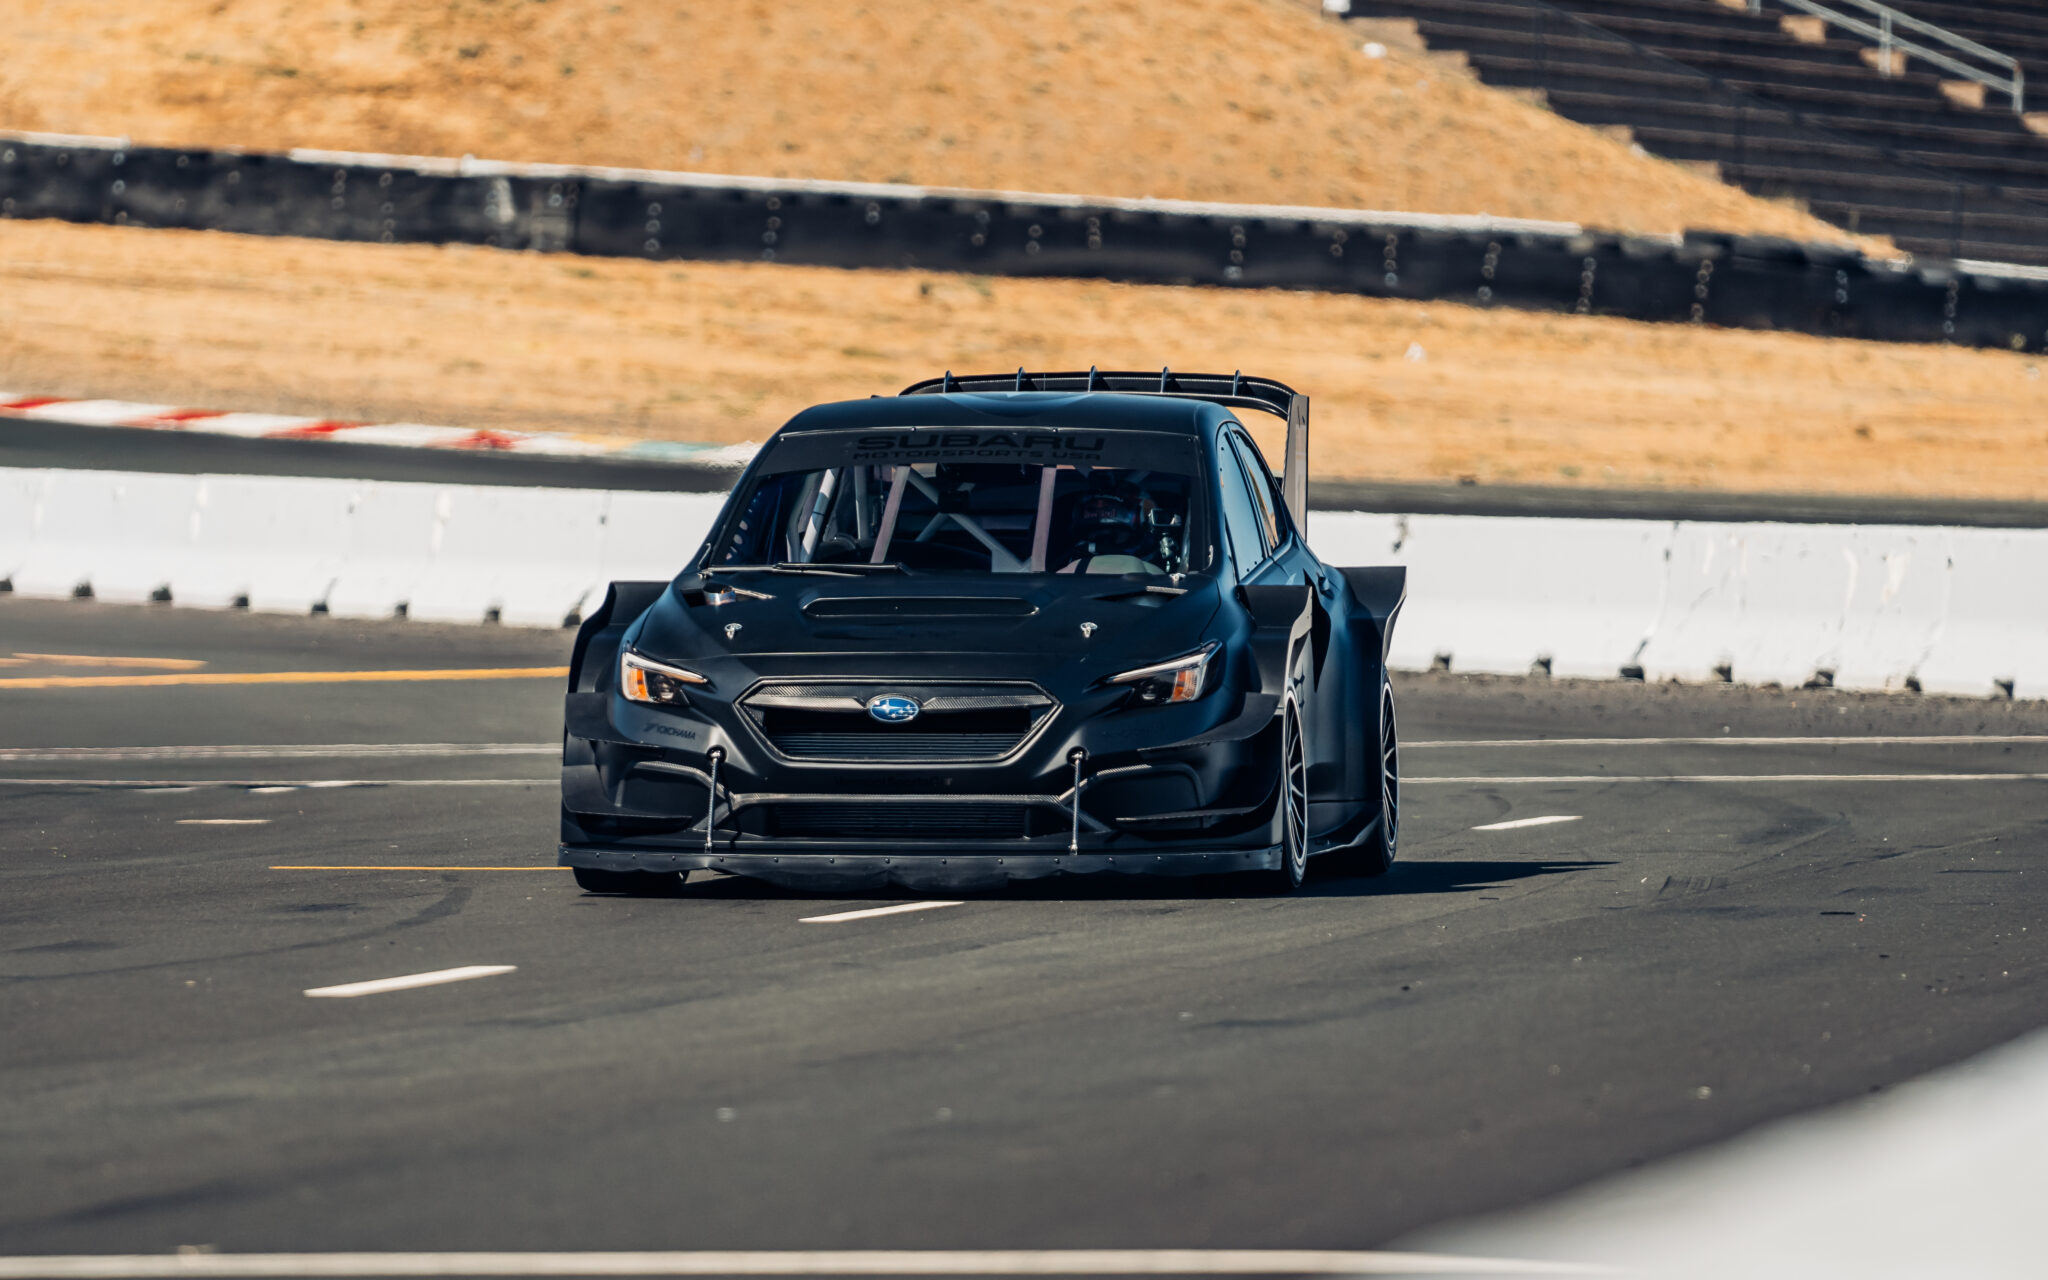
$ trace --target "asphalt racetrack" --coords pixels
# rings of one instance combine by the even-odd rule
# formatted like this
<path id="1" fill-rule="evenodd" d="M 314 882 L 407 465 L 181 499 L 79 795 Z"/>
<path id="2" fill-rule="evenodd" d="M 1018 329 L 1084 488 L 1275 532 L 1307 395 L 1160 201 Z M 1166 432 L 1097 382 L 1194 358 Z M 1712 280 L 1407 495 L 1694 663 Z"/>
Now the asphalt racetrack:
<path id="1" fill-rule="evenodd" d="M 1052 881 L 949 905 L 815 921 L 907 900 L 798 895 L 701 873 L 672 899 L 588 897 L 554 864 L 559 681 L 571 634 L 0 599 L 0 1247 L 6 1254 L 401 1249 L 1371 1248 L 1431 1224 L 1514 1205 L 1792 1113 L 1867 1094 L 2018 1036 L 2048 1021 L 2048 869 L 2048 706 L 1832 693 L 1410 676 L 1397 685 L 1407 742 L 1402 864 L 1382 881 L 1324 880 L 1285 900 L 1182 882 Z M 462 978 L 419 987 L 380 982 L 422 973 Z"/>

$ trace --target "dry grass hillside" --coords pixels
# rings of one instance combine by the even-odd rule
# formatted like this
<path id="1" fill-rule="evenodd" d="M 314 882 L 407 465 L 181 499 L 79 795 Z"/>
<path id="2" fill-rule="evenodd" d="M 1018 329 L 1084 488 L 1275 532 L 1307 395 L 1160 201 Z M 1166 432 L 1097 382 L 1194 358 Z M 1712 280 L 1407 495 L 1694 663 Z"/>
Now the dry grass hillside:
<path id="1" fill-rule="evenodd" d="M 409 420 L 703 441 L 759 440 L 805 403 L 892 391 L 941 370 L 1106 366 L 1245 369 L 1287 380 L 1315 396 L 1316 474 L 1365 478 L 2017 498 L 2048 493 L 2048 387 L 2031 357 L 1278 291 L 1231 291 L 733 264 L 668 264 L 448 248 L 361 245 L 44 223 L 0 223 L 0 390 L 382 420 Z"/>
<path id="2" fill-rule="evenodd" d="M 1402 46 L 1375 60 L 1362 53 L 1360 31 L 1321 17 L 1306 0 L 1106 0 L 1086 6 L 1053 0 L 743 0 L 712 4 L 576 0 L 6 0 L 0 7 L 0 128 L 120 135 L 172 145 L 303 146 L 788 176 L 1551 218 L 1631 231 L 1672 232 L 1690 225 L 1838 240 L 1843 234 L 1785 205 L 1760 200 L 1482 85 L 1454 64 Z"/>

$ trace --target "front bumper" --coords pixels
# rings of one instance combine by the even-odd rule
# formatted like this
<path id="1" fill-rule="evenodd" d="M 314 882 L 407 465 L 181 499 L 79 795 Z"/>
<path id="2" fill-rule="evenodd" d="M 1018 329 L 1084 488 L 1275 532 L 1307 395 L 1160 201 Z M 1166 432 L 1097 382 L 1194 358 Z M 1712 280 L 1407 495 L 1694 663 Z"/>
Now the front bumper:
<path id="1" fill-rule="evenodd" d="M 568 694 L 560 864 L 605 870 L 719 870 L 791 885 L 990 885 L 1070 874 L 1214 874 L 1278 867 L 1278 698 L 1255 693 L 1205 697 L 1191 705 L 1121 713 L 1107 703 L 1123 695 L 1067 693 L 1070 697 L 1000 759 L 948 762 L 898 759 L 878 751 L 871 760 L 790 758 L 743 713 L 703 695 L 685 709 L 631 705 L 609 691 Z M 777 676 L 805 697 L 825 678 Z"/>
<path id="2" fill-rule="evenodd" d="M 1277 843 L 1277 697 L 1251 695 L 1095 717 L 1060 713 L 1000 760 L 950 762 L 801 760 L 785 757 L 742 722 L 714 707 L 646 708 L 597 693 L 570 695 L 563 775 L 563 847 L 654 857 L 661 868 L 736 866 L 733 857 L 906 856 L 988 855 L 1013 875 L 1067 874 L 1073 853 L 1116 859 L 1114 870 L 1146 863 L 1164 869 L 1175 855 L 1253 856 Z M 671 861 L 700 855 L 726 857 L 726 863 Z M 1190 865 L 1193 872 L 1215 869 L 1214 858 Z"/>
<path id="3" fill-rule="evenodd" d="M 795 887 L 838 886 L 937 888 L 999 887 L 1009 881 L 1069 875 L 1128 874 L 1181 876 L 1278 869 L 1282 855 L 1279 846 L 1245 850 L 1098 853 L 986 852 L 955 845 L 943 851 L 877 853 L 870 850 L 825 848 L 810 843 L 783 849 L 755 845 L 747 852 L 666 850 L 590 844 L 561 844 L 558 865 L 615 871 L 684 872 L 701 869 L 717 870 Z"/>

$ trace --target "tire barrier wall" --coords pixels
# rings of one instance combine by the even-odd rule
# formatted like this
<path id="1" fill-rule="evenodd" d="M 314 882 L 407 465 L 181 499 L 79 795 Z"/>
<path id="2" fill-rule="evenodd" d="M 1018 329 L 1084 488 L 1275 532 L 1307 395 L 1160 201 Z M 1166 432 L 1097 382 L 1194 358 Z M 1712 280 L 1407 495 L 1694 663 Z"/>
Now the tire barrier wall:
<path id="1" fill-rule="evenodd" d="M 1308 290 L 1907 342 L 1942 342 L 2030 351 L 2048 348 L 2048 280 L 1940 263 L 1913 265 L 1875 260 L 1841 246 L 1693 231 L 1679 238 L 1636 237 L 1522 220 L 944 190 L 318 152 L 275 154 L 132 147 L 124 140 L 0 134 L 0 216 L 395 243 L 458 243 L 648 259 L 700 259 Z"/>
<path id="2" fill-rule="evenodd" d="M 1318 511 L 1311 520 L 1317 553 L 1335 565 L 1406 564 L 1411 591 L 1390 657 L 1400 669 L 1780 684 L 2048 699 L 2048 530 L 1405 515 Z M 0 469 L 0 576 L 15 594 L 372 617 L 559 627 L 598 600 L 609 580 L 669 578 L 696 551 L 723 501 L 723 494 L 541 489 L 286 477 L 176 475 L 47 469 Z"/>

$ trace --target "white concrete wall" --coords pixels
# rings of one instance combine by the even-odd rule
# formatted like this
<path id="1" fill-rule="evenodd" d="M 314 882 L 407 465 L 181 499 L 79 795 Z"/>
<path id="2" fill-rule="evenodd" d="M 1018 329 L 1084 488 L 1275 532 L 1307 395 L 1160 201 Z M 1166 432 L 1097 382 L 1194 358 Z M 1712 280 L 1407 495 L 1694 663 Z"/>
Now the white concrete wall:
<path id="1" fill-rule="evenodd" d="M 672 577 L 697 549 L 724 495 L 515 488 L 288 477 L 164 476 L 112 471 L 0 470 L 0 574 L 23 596 L 72 596 L 84 585 L 98 598 L 137 602 L 167 590 L 173 603 L 227 608 L 242 600 L 253 610 L 302 613 L 321 607 L 339 616 L 390 617 L 400 610 L 420 620 L 481 622 L 494 612 L 510 625 L 554 626 L 596 604 L 611 579 Z"/>
<path id="2" fill-rule="evenodd" d="M 1386 515 L 1319 511 L 1310 515 L 1311 540 L 1325 560 L 1344 565 L 1402 564 L 1410 567 L 1409 600 L 1393 640 L 1394 666 L 1422 670 L 1447 654 L 1453 671 L 1522 674 L 1544 658 L 1557 676 L 1614 677 L 1638 667 L 1646 679 L 1802 684 L 1825 672 L 1837 687 L 1878 690 L 1918 687 L 1929 693 L 1991 695 L 2005 685 L 2021 698 L 2048 698 L 2048 530 Z"/>
<path id="3" fill-rule="evenodd" d="M 1422 670 L 1446 655 L 1454 671 L 1520 674 L 1545 659 L 1556 676 L 1616 677 L 1629 667 L 1652 679 L 1800 684 L 1828 671 L 1837 687 L 1989 695 L 2007 685 L 2018 698 L 2048 698 L 2048 530 L 1423 516 L 1315 511 L 1310 539 L 1331 564 L 1410 566 L 1409 600 L 1392 648 L 1396 667 Z M 0 469 L 0 573 L 20 595 L 70 596 L 83 584 L 100 598 L 135 602 L 167 589 L 174 603 L 303 613 L 321 605 L 334 615 L 423 619 L 553 626 L 593 605 L 610 579 L 670 577 L 696 551 L 723 495 L 528 489 L 309 478 L 155 475 L 100 471 Z"/>

